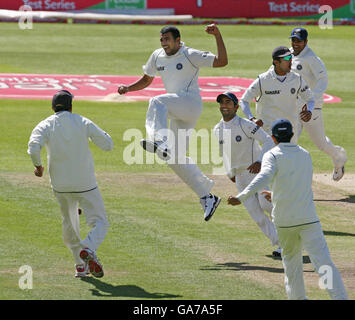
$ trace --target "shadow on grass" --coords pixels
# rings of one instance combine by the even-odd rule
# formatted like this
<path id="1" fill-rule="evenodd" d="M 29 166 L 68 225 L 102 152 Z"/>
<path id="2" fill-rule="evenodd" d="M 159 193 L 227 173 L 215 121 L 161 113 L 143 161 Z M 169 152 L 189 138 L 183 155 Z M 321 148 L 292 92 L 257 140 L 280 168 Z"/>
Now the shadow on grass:
<path id="1" fill-rule="evenodd" d="M 208 266 L 200 268 L 200 270 L 207 271 L 217 271 L 224 270 L 245 271 L 256 271 L 254 270 L 266 271 L 276 273 L 282 273 L 284 272 L 283 268 L 266 267 L 260 266 L 256 266 L 248 265 L 248 263 L 240 262 L 242 263 L 238 263 L 228 262 L 230 263 L 217 264 L 213 266 Z"/>
<path id="2" fill-rule="evenodd" d="M 134 285 L 120 285 L 114 286 L 92 277 L 87 277 L 85 278 L 81 278 L 82 281 L 89 283 L 95 286 L 95 288 L 90 290 L 93 296 L 104 297 L 126 297 L 154 299 L 175 298 L 181 298 L 182 296 L 163 293 L 150 293 L 139 287 Z"/>
<path id="3" fill-rule="evenodd" d="M 219 271 L 223 270 L 242 271 L 265 271 L 275 273 L 284 273 L 284 271 L 283 267 L 279 268 L 271 267 L 257 266 L 249 265 L 248 263 L 240 262 L 242 263 L 238 263 L 228 262 L 230 263 L 217 264 L 213 266 L 208 266 L 200 268 L 200 270 L 207 271 Z M 311 263 L 309 256 L 303 256 L 303 263 L 306 264 Z M 269 255 L 266 257 L 270 257 L 274 259 L 282 261 L 281 260 L 281 258 L 272 256 L 273 255 Z M 312 271 L 305 271 L 304 269 L 304 272 L 314 272 Z"/>
<path id="4" fill-rule="evenodd" d="M 311 263 L 310 257 L 308 256 L 304 256 L 302 257 L 303 259 L 303 264 L 307 264 Z M 266 257 L 271 258 L 274 260 L 280 260 L 280 261 L 282 260 L 281 257 L 276 257 L 272 255 L 266 255 Z"/>
<path id="5" fill-rule="evenodd" d="M 337 236 L 350 236 L 355 237 L 355 234 L 353 233 L 340 232 L 334 231 L 323 231 L 324 235 Z"/>
<path id="6" fill-rule="evenodd" d="M 346 198 L 331 200 L 333 199 L 314 199 L 314 201 L 321 202 L 342 202 L 351 203 L 355 203 L 355 195 L 350 195 Z"/>

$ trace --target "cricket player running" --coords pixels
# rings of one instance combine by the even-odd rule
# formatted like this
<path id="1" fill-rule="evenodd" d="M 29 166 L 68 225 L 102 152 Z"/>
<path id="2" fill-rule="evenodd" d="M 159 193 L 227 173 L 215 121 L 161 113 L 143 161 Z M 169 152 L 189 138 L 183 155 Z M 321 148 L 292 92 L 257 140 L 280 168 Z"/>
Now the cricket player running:
<path id="1" fill-rule="evenodd" d="M 214 127 L 214 132 L 219 142 L 220 148 L 223 158 L 224 166 L 228 176 L 240 192 L 249 184 L 260 170 L 262 157 L 264 153 L 275 146 L 271 137 L 260 127 L 250 120 L 238 117 L 237 112 L 239 106 L 237 97 L 232 92 L 226 92 L 217 96 L 217 99 L 223 119 Z M 251 197 L 243 203 L 248 212 L 264 234 L 269 238 L 272 246 L 279 245 L 276 229 L 269 216 L 264 213 L 265 210 L 271 215 L 272 207 L 270 202 L 266 200 L 261 191 Z M 281 257 L 281 249 L 278 248 L 272 252 L 274 256 Z M 262 144 L 261 148 L 258 142 Z"/>
<path id="2" fill-rule="evenodd" d="M 129 85 L 122 85 L 118 87 L 118 93 L 123 94 L 133 91 L 141 90 L 149 86 L 158 72 L 161 77 L 167 93 L 159 95 L 150 99 L 145 124 L 148 139 L 141 140 L 141 145 L 147 152 L 156 152 L 160 158 L 167 161 L 168 165 L 198 196 L 204 212 L 204 218 L 207 222 L 212 216 L 221 201 L 220 197 L 209 193 L 215 183 L 202 173 L 192 159 L 186 156 L 189 130 L 194 129 L 197 121 L 202 111 L 202 100 L 200 95 L 198 81 L 199 69 L 203 67 L 225 67 L 228 62 L 227 54 L 222 36 L 217 26 L 213 24 L 206 27 L 206 32 L 215 36 L 218 54 L 217 56 L 209 52 L 204 52 L 187 47 L 181 40 L 180 32 L 176 27 L 168 26 L 161 29 L 160 36 L 161 48 L 154 51 L 143 68 L 144 74 L 139 80 Z M 178 137 L 180 132 L 185 132 L 184 138 L 179 141 Z M 168 119 L 170 119 L 170 125 L 168 131 Z"/>
<path id="3" fill-rule="evenodd" d="M 240 106 L 247 117 L 255 122 L 265 130 L 269 134 L 271 134 L 271 126 L 274 121 L 280 118 L 288 119 L 292 124 L 295 129 L 295 134 L 292 139 L 292 143 L 297 143 L 300 132 L 301 134 L 300 123 L 300 119 L 305 122 L 310 121 L 314 107 L 314 100 L 313 95 L 306 82 L 299 74 L 291 71 L 292 57 L 290 50 L 286 47 L 281 46 L 274 49 L 272 53 L 273 66 L 267 72 L 260 74 L 244 93 L 241 99 Z M 255 99 L 256 101 L 256 118 L 252 115 L 249 104 Z M 298 102 L 299 96 L 305 103 L 300 113 Z"/>
<path id="4" fill-rule="evenodd" d="M 302 28 L 294 28 L 291 33 L 290 39 L 291 39 L 292 64 L 291 69 L 302 76 L 306 81 L 313 93 L 315 101 L 315 106 L 312 114 L 312 118 L 309 122 L 300 124 L 304 127 L 312 141 L 314 142 L 318 149 L 324 152 L 331 157 L 334 165 L 333 176 L 333 180 L 338 181 L 344 176 L 344 167 L 347 160 L 347 156 L 345 150 L 339 146 L 334 146 L 330 139 L 325 134 L 324 125 L 322 115 L 323 95 L 328 85 L 328 77 L 326 67 L 322 61 L 312 50 L 308 45 L 308 33 L 306 29 Z M 299 101 L 299 106 L 303 106 L 304 102 L 301 98 Z"/>
<path id="5" fill-rule="evenodd" d="M 40 153 L 43 146 L 46 146 L 48 159 L 48 169 L 54 194 L 60 206 L 62 217 L 63 239 L 65 244 L 71 251 L 74 257 L 76 270 L 75 277 L 85 277 L 90 273 L 97 278 L 104 275 L 103 267 L 96 255 L 96 251 L 106 236 L 109 225 L 106 215 L 103 200 L 98 187 L 95 176 L 93 159 L 88 144 L 88 139 L 105 151 L 113 150 L 113 142 L 110 136 L 90 120 L 77 114 L 72 114 L 72 94 L 66 90 L 62 90 L 53 95 L 52 104 L 53 115 L 40 122 L 33 130 L 28 143 L 28 152 L 35 167 L 34 174 L 39 177 L 43 176 L 44 167 L 42 165 Z M 87 222 L 91 229 L 83 241 L 80 237 L 80 225 L 78 211 L 79 204 L 83 210 Z"/>
<path id="6" fill-rule="evenodd" d="M 282 252 L 282 260 L 285 272 L 285 280 L 286 292 L 289 299 L 307 299 L 304 284 L 303 271 L 302 248 L 306 250 L 317 273 L 322 276 L 325 271 L 327 276 L 325 287 L 332 299 L 344 300 L 348 298 L 340 273 L 332 261 L 316 210 L 313 200 L 312 181 L 312 161 L 309 153 L 300 146 L 290 143 L 293 133 L 292 123 L 285 119 L 279 119 L 272 126 L 272 137 L 276 146 L 264 154 L 260 171 L 248 186 L 236 196 L 230 196 L 227 202 L 231 205 L 238 205 L 245 202 L 259 191 L 270 185 L 272 190 L 272 218 L 276 228 Z"/>

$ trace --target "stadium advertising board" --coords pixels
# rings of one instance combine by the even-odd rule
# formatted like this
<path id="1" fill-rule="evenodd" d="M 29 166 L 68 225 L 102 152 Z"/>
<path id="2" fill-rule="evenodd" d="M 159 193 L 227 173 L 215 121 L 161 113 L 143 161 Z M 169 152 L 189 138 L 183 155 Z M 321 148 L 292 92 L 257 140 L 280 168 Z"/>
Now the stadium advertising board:
<path id="1" fill-rule="evenodd" d="M 231 17 L 258 18 L 285 17 L 307 17 L 318 16 L 320 7 L 326 5 L 332 8 L 334 18 L 347 18 L 355 16 L 355 0 L 265 0 L 181 0 L 177 1 L 155 0 L 148 0 L 147 5 L 148 9 L 159 8 L 174 8 L 177 15 L 186 14 L 190 14 L 196 17 L 233 18 Z"/>
<path id="2" fill-rule="evenodd" d="M 181 0 L 177 1 L 155 0 L 53 0 L 0 0 L 0 9 L 17 10 L 24 5 L 31 6 L 32 10 L 39 11 L 66 11 L 92 9 L 174 9 L 176 15 L 184 15 L 188 14 L 195 17 L 210 18 L 260 18 L 283 17 L 305 17 L 314 18 L 320 16 L 319 9 L 323 6 L 328 6 L 332 8 L 333 12 L 333 18 L 350 18 L 355 16 L 355 0 L 217 0 Z"/>
<path id="3" fill-rule="evenodd" d="M 22 6 L 25 5 L 31 6 L 32 10 L 45 11 L 69 11 L 73 10 L 96 9 L 146 9 L 146 0 L 105 0 L 107 1 L 99 0 L 0 0 L 0 9 L 17 10 Z"/>

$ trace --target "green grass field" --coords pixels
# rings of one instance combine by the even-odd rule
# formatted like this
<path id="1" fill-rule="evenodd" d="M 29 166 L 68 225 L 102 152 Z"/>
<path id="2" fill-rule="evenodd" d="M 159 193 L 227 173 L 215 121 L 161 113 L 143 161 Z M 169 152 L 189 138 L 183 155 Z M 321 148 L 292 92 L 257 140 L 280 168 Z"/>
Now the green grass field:
<path id="1" fill-rule="evenodd" d="M 75 279 L 72 255 L 62 242 L 60 212 L 50 187 L 47 172 L 42 179 L 35 178 L 31 161 L 26 152 L 28 139 L 35 125 L 51 114 L 50 101 L 0 99 L 0 127 L 2 132 L 0 142 L 0 299 L 10 300 L 25 299 L 202 299 L 214 300 L 265 299 L 272 300 L 285 299 L 282 262 L 271 257 L 272 248 L 267 238 L 261 233 L 244 208 L 226 206 L 226 198 L 237 191 L 225 176 L 213 176 L 216 181 L 214 191 L 224 199 L 212 220 L 206 224 L 198 199 L 165 165 L 127 165 L 123 160 L 123 151 L 129 142 L 122 140 L 123 134 L 129 128 L 144 129 L 147 102 L 126 103 L 74 101 L 74 111 L 93 120 L 113 137 L 115 149 L 107 154 L 92 145 L 97 177 L 111 226 L 108 235 L 98 252 L 105 269 L 105 277 L 101 279 L 90 278 L 86 280 Z M 155 48 L 159 47 L 159 31 L 162 26 L 34 24 L 34 30 L 20 30 L 16 24 L 0 23 L 0 72 L 141 75 L 141 67 Z M 342 104 L 325 104 L 323 113 L 327 136 L 347 150 L 348 158 L 345 177 L 353 177 L 355 172 L 354 123 L 355 115 L 353 93 L 355 62 L 354 28 L 345 26 L 326 31 L 309 25 L 310 45 L 326 64 L 329 74 L 328 93 L 342 98 Z M 354 188 L 345 190 L 338 185 L 314 183 L 317 209 L 333 259 L 342 274 L 351 299 L 355 299 Z M 292 27 L 276 26 L 241 26 L 220 26 L 229 54 L 229 65 L 224 69 L 201 69 L 201 76 L 229 76 L 254 78 L 269 68 L 271 52 L 274 47 L 289 44 L 288 36 Z M 180 26 L 183 41 L 189 46 L 215 52 L 215 40 L 204 32 L 204 26 L 192 26 Z M 314 171 L 318 174 L 331 174 L 332 162 L 309 141 L 304 132 L 299 143 L 310 151 L 314 162 Z M 310 299 L 328 299 L 327 292 L 318 288 L 318 278 L 306 258 L 304 265 L 307 294 Z M 210 129 L 219 121 L 220 115 L 215 103 L 207 102 L 196 129 Z M 18 285 L 20 277 L 19 268 L 24 265 L 32 266 L 33 273 L 33 290 L 21 290 Z M 88 232 L 84 217 L 81 217 L 82 237 Z M 200 165 L 203 171 L 211 175 L 212 165 Z"/>

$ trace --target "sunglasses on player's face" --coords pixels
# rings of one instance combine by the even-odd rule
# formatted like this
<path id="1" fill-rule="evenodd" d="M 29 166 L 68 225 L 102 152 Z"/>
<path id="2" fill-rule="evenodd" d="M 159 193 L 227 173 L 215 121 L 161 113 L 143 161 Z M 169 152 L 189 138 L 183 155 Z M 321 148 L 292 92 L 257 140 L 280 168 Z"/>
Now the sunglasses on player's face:
<path id="1" fill-rule="evenodd" d="M 290 55 L 282 58 L 287 61 L 288 61 L 292 59 L 292 55 Z"/>

